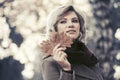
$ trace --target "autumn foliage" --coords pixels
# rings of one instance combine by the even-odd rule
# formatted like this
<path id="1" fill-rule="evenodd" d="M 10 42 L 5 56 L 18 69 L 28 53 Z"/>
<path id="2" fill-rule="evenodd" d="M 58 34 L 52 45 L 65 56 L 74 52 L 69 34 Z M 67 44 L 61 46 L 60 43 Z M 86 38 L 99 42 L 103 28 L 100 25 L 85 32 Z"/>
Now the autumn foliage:
<path id="1" fill-rule="evenodd" d="M 52 32 L 50 36 L 50 39 L 42 41 L 42 43 L 40 43 L 40 48 L 42 52 L 48 54 L 48 55 L 52 54 L 53 49 L 57 44 L 61 44 L 61 47 L 71 47 L 71 45 L 73 42 L 71 38 L 67 36 L 63 33 L 60 33 L 60 34 L 56 32 Z"/>

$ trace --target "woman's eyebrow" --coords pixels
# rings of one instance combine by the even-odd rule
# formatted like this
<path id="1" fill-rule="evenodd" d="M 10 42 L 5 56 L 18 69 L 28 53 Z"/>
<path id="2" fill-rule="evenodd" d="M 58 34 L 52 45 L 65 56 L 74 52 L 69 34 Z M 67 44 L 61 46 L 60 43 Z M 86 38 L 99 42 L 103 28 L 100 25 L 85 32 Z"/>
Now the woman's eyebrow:
<path id="1" fill-rule="evenodd" d="M 61 18 L 57 21 L 66 20 L 67 20 L 67 18 L 63 18 L 65 17 Z M 77 19 L 78 21 L 78 18 L 76 17 L 71 18 L 73 19 Z"/>
<path id="2" fill-rule="evenodd" d="M 67 18 L 60 18 L 59 21 L 62 20 L 67 20 Z"/>
<path id="3" fill-rule="evenodd" d="M 73 17 L 75 18 L 71 18 L 74 19 L 79 19 L 77 17 Z"/>

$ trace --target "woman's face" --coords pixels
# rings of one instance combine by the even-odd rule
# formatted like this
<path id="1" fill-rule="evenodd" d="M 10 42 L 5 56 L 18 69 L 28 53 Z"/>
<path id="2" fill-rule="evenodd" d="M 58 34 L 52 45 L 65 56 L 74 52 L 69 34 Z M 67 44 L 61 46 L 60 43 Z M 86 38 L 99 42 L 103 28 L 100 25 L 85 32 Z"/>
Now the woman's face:
<path id="1" fill-rule="evenodd" d="M 57 31 L 60 33 L 64 32 L 66 35 L 74 39 L 76 39 L 79 35 L 80 30 L 80 26 L 78 18 L 74 11 L 71 11 L 67 13 L 63 16 L 60 16 L 62 17 L 58 20 L 57 27 Z"/>

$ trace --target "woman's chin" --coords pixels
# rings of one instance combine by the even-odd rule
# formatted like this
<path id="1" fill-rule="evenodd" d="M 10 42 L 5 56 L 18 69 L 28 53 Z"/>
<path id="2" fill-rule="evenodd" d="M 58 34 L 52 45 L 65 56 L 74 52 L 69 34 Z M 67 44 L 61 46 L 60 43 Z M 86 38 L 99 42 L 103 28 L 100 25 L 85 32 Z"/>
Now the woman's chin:
<path id="1" fill-rule="evenodd" d="M 73 39 L 73 40 L 77 38 L 75 35 L 66 35 L 68 36 Z"/>

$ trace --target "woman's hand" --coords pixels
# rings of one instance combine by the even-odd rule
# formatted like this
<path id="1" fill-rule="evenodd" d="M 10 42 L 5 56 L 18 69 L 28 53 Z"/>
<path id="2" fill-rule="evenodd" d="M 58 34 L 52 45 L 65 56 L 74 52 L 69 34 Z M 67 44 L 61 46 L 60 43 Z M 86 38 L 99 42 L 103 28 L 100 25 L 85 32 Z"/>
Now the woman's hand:
<path id="1" fill-rule="evenodd" d="M 68 71 L 72 70 L 71 69 L 71 65 L 67 59 L 67 54 L 63 51 L 67 48 L 60 47 L 62 46 L 59 44 L 58 45 L 57 44 L 53 50 L 53 54 L 51 55 L 53 55 L 53 59 L 59 63 L 57 64 L 60 64 L 63 69 L 63 70 Z"/>

